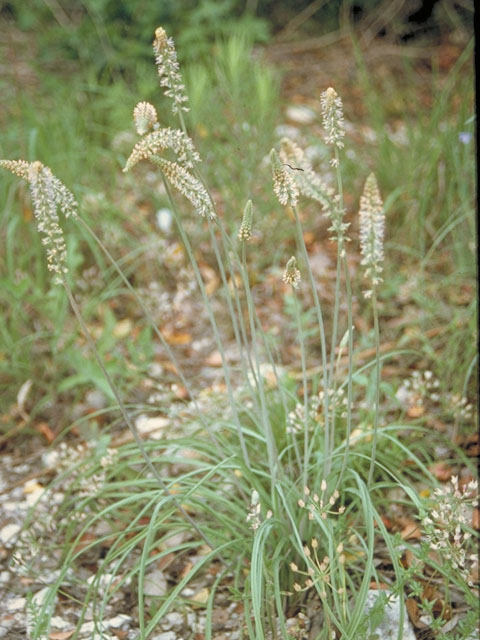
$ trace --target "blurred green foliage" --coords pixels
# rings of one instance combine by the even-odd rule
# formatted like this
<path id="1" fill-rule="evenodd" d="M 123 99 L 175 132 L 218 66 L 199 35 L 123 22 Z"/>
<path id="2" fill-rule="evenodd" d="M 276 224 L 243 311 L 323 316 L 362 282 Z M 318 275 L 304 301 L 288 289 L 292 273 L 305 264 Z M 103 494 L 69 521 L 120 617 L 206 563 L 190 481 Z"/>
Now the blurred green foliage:
<path id="1" fill-rule="evenodd" d="M 240 0 L 183 0 L 179 2 L 168 0 L 83 0 L 79 2 L 72 0 L 55 3 L 33 0 L 27 3 L 19 0 L 4 6 L 3 14 L 12 16 L 19 28 L 25 31 L 35 30 L 41 64 L 59 64 L 61 60 L 75 60 L 95 70 L 99 77 L 121 73 L 133 74 L 140 61 L 151 62 L 148 44 L 152 41 L 155 27 L 162 25 L 175 40 L 181 61 L 203 59 L 209 55 L 216 38 L 224 38 L 246 32 L 253 42 L 265 42 L 269 36 L 268 20 L 256 16 L 250 11 L 245 11 Z"/>

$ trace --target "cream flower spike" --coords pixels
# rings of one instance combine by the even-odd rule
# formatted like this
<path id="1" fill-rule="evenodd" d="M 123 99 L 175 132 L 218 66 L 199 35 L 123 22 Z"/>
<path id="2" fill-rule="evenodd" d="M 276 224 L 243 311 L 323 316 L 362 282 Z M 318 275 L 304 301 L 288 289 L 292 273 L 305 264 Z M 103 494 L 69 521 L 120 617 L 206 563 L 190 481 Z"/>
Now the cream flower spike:
<path id="1" fill-rule="evenodd" d="M 362 259 L 361 263 L 365 268 L 365 277 L 370 279 L 373 288 L 383 281 L 380 275 L 383 270 L 384 251 L 383 246 L 384 239 L 385 217 L 383 205 L 375 176 L 372 172 L 366 180 L 363 193 L 360 200 L 359 218 L 360 232 L 360 239 Z M 371 297 L 373 291 L 369 290 L 364 292 L 365 297 Z"/>
<path id="2" fill-rule="evenodd" d="M 284 283 L 289 284 L 294 288 L 298 288 L 301 281 L 301 274 L 297 267 L 296 257 L 292 256 L 288 261 L 285 268 L 282 279 Z"/>
<path id="3" fill-rule="evenodd" d="M 325 184 L 318 174 L 316 174 L 304 152 L 297 144 L 287 137 L 283 137 L 280 142 L 280 149 L 279 156 L 282 163 L 293 167 L 292 176 L 301 194 L 320 203 L 325 214 L 331 207 L 334 194 L 333 190 Z"/>
<path id="4" fill-rule="evenodd" d="M 188 100 L 180 72 L 174 42 L 172 38 L 168 38 L 164 29 L 160 27 L 155 30 L 155 37 L 153 45 L 158 72 L 160 79 L 160 85 L 165 88 L 164 93 L 173 100 L 172 111 L 175 114 L 181 111 L 188 111 L 189 109 L 185 104 Z"/>
<path id="5" fill-rule="evenodd" d="M 50 169 L 38 161 L 31 163 L 21 160 L 0 160 L 0 166 L 29 182 L 34 214 L 37 222 L 37 227 L 42 236 L 42 242 L 46 249 L 48 269 L 55 274 L 54 281 L 61 284 L 68 271 L 66 246 L 63 233 L 59 223 L 57 208 L 67 217 L 77 215 L 76 210 L 78 206 L 73 195 L 58 178 L 54 176 Z"/>
<path id="6" fill-rule="evenodd" d="M 251 200 L 248 200 L 245 207 L 240 228 L 238 232 L 238 237 L 240 241 L 248 241 L 252 236 L 253 209 L 252 202 Z"/>
<path id="7" fill-rule="evenodd" d="M 320 101 L 321 105 L 323 124 L 326 133 L 325 142 L 341 149 L 344 145 L 343 139 L 345 135 L 343 111 L 343 105 L 341 100 L 334 88 L 330 87 L 322 93 Z"/>
<path id="8" fill-rule="evenodd" d="M 291 170 L 289 170 L 281 163 L 278 155 L 274 148 L 270 153 L 270 157 L 272 168 L 273 190 L 281 205 L 288 205 L 293 207 L 297 205 L 299 194 L 299 190 L 291 174 Z"/>

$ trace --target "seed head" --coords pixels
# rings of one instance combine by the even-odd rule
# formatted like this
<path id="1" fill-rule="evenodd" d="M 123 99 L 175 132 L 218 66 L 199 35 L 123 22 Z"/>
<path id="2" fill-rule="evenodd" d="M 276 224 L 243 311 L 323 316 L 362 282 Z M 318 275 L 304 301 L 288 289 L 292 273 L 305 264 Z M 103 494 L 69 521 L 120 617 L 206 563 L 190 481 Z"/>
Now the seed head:
<path id="1" fill-rule="evenodd" d="M 343 112 L 343 107 L 342 100 L 331 86 L 321 94 L 321 106 L 323 122 L 323 126 L 326 134 L 325 141 L 328 144 L 334 145 L 338 148 L 344 147 L 343 139 L 345 135 Z"/>
<path id="2" fill-rule="evenodd" d="M 21 160 L 14 161 L 0 160 L 0 166 L 25 179 L 29 182 L 34 214 L 37 222 L 37 227 L 42 236 L 42 242 L 46 249 L 48 269 L 55 274 L 54 282 L 62 283 L 64 276 L 68 271 L 66 263 L 67 258 L 66 247 L 63 232 L 60 226 L 57 207 L 67 216 L 71 215 L 75 216 L 77 205 L 72 193 L 66 188 L 60 180 L 53 175 L 50 169 L 38 161 L 31 163 Z"/>
<path id="3" fill-rule="evenodd" d="M 297 267 L 296 257 L 292 256 L 288 261 L 282 279 L 284 283 L 290 284 L 294 288 L 298 288 L 301 280 L 301 274 Z"/>
<path id="4" fill-rule="evenodd" d="M 299 191 L 289 169 L 281 163 L 277 153 L 273 148 L 270 153 L 270 158 L 272 166 L 273 188 L 275 194 L 282 205 L 296 206 L 298 201 Z"/>
<path id="5" fill-rule="evenodd" d="M 212 218 L 216 216 L 212 202 L 204 186 L 190 173 L 182 166 L 177 163 L 168 161 L 155 155 L 150 158 L 153 163 L 160 167 L 167 180 L 191 202 L 199 215 L 204 216 L 208 215 Z"/>
<path id="6" fill-rule="evenodd" d="M 155 38 L 153 44 L 158 73 L 160 80 L 160 86 L 165 87 L 164 94 L 173 99 L 172 112 L 175 114 L 181 110 L 186 111 L 190 110 L 185 105 L 188 99 L 179 69 L 174 42 L 172 38 L 168 38 L 164 29 L 160 27 L 155 30 Z"/>
<path id="7" fill-rule="evenodd" d="M 375 176 L 372 172 L 366 180 L 363 193 L 360 200 L 359 220 L 360 228 L 360 239 L 362 258 L 361 264 L 365 267 L 365 277 L 369 279 L 373 288 L 383 280 L 380 276 L 383 269 L 382 265 L 384 258 L 383 244 L 384 236 L 385 217 L 382 201 Z M 373 291 L 371 290 L 364 292 L 365 297 L 370 297 Z"/>
<path id="8" fill-rule="evenodd" d="M 240 228 L 238 232 L 238 237 L 240 241 L 248 241 L 252 236 L 253 209 L 251 200 L 248 200 L 245 207 Z"/>

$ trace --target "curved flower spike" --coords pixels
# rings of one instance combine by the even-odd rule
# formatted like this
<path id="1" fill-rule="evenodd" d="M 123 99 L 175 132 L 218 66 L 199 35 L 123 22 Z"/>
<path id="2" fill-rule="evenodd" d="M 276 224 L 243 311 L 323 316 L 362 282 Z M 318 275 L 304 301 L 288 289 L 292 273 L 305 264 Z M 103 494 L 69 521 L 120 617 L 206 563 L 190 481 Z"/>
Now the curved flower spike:
<path id="1" fill-rule="evenodd" d="M 48 269 L 56 274 L 54 279 L 55 283 L 61 283 L 68 270 L 66 265 L 67 257 L 66 246 L 63 233 L 59 223 L 57 208 L 59 208 L 66 217 L 77 215 L 76 210 L 78 206 L 73 195 L 58 178 L 54 176 L 50 169 L 38 161 L 31 163 L 21 160 L 0 160 L 0 167 L 4 167 L 13 173 L 29 182 L 34 214 L 37 222 L 37 227 L 42 236 L 42 242 L 46 249 Z"/>

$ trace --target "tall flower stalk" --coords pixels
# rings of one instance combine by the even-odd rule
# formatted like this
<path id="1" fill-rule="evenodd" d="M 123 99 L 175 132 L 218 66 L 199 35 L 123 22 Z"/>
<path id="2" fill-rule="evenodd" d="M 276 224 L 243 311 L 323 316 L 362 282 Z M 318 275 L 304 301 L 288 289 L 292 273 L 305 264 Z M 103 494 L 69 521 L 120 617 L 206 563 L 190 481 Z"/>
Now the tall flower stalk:
<path id="1" fill-rule="evenodd" d="M 380 344 L 377 299 L 377 287 L 382 281 L 381 274 L 383 270 L 384 251 L 383 247 L 384 239 L 385 215 L 382 201 L 375 176 L 372 172 L 367 178 L 360 201 L 359 216 L 361 251 L 362 257 L 361 263 L 365 270 L 364 276 L 369 282 L 370 288 L 364 291 L 365 298 L 371 298 L 374 323 L 376 357 L 376 389 L 374 415 L 372 450 L 368 479 L 368 486 L 373 480 L 378 432 L 378 421 L 379 413 L 381 372 L 380 367 Z"/>
<path id="2" fill-rule="evenodd" d="M 280 143 L 280 152 L 278 158 L 282 161 L 281 171 L 290 172 L 289 177 L 293 178 L 296 188 L 300 194 L 321 204 L 324 215 L 328 215 L 334 200 L 334 193 L 314 171 L 303 150 L 288 138 L 283 138 Z M 328 389 L 328 365 L 326 339 L 322 312 L 315 281 L 311 268 L 295 197 L 290 203 L 295 217 L 297 241 L 297 245 L 302 255 L 305 264 L 313 297 L 315 311 L 317 319 L 322 359 L 323 388 Z M 328 451 L 330 445 L 329 400 L 328 392 L 323 394 L 323 406 L 325 425 L 325 436 L 324 451 Z M 275 175 L 280 169 L 276 163 L 276 172 L 272 163 L 272 169 L 275 183 Z M 311 438 L 310 448 L 314 446 L 315 438 Z M 276 156 L 271 154 L 271 158 L 276 162 Z M 295 194 L 295 189 L 291 190 Z"/>
<path id="3" fill-rule="evenodd" d="M 343 194 L 343 184 L 340 166 L 340 151 L 344 146 L 345 130 L 344 126 L 343 103 L 334 88 L 330 87 L 321 94 L 322 121 L 325 134 L 325 142 L 333 147 L 333 156 L 329 162 L 335 170 L 337 186 L 337 194 L 333 199 L 333 203 L 327 213 L 331 223 L 329 230 L 337 244 L 337 260 L 334 313 L 330 359 L 329 390 L 333 391 L 333 398 L 336 392 L 335 363 L 335 349 L 337 344 L 340 297 L 340 281 L 342 270 L 345 280 L 347 308 L 348 356 L 347 399 L 347 424 L 346 443 L 342 466 L 337 485 L 339 486 L 346 468 L 348 459 L 351 425 L 353 359 L 353 325 L 351 284 L 345 246 L 348 239 L 346 234 L 349 224 L 344 221 L 345 208 Z M 333 450 L 335 439 L 335 407 L 331 412 L 331 435 L 330 450 Z"/>

